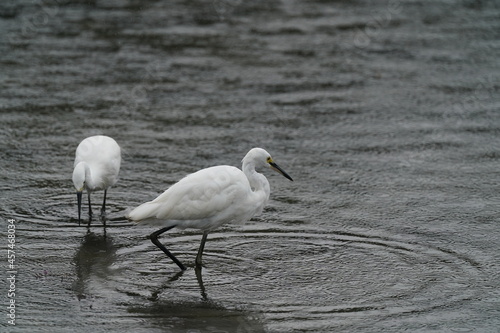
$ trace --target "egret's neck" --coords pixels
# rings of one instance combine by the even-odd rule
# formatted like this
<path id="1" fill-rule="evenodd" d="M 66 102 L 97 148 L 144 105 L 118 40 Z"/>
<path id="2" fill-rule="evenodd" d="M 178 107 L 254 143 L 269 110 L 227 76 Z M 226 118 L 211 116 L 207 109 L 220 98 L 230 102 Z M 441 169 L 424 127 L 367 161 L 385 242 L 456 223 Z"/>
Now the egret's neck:
<path id="1" fill-rule="evenodd" d="M 267 203 L 269 198 L 270 192 L 270 186 L 265 176 L 257 172 L 256 172 L 254 163 L 250 162 L 245 163 L 244 161 L 242 169 L 248 180 L 250 184 L 252 191 L 252 195 L 248 198 L 252 205 L 253 204 L 255 209 L 253 214 L 260 214 Z"/>
<path id="2" fill-rule="evenodd" d="M 85 162 L 79 162 L 75 167 L 73 175 L 73 182 L 75 183 L 75 187 L 77 187 L 77 184 L 82 184 L 78 186 L 83 186 L 84 183 L 87 190 L 92 190 L 94 187 L 94 183 L 90 166 Z"/>
<path id="3" fill-rule="evenodd" d="M 270 194 L 270 186 L 265 176 L 261 174 L 256 171 L 254 163 L 250 162 L 245 162 L 247 163 L 243 163 L 242 169 L 244 173 L 248 179 L 253 192 L 261 192 L 265 195 L 266 201 Z"/>

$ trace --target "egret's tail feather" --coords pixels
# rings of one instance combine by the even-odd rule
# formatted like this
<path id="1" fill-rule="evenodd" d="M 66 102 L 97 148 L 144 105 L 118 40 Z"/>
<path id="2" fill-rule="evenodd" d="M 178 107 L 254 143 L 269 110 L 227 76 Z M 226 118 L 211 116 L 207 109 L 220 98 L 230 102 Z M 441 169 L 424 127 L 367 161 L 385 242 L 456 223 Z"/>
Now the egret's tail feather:
<path id="1" fill-rule="evenodd" d="M 148 202 L 139 206 L 126 214 L 127 219 L 134 222 L 139 222 L 152 219 L 156 219 L 156 212 L 158 204 L 150 202 Z"/>

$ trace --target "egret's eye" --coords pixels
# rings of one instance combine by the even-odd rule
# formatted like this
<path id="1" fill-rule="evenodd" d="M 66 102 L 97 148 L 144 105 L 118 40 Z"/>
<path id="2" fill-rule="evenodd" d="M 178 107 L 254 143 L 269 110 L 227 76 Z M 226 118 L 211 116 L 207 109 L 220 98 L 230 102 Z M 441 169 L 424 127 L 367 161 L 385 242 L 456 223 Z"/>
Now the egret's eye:
<path id="1" fill-rule="evenodd" d="M 271 156 L 267 157 L 267 161 L 266 159 L 267 163 L 271 163 L 272 162 L 272 158 L 270 157 Z"/>

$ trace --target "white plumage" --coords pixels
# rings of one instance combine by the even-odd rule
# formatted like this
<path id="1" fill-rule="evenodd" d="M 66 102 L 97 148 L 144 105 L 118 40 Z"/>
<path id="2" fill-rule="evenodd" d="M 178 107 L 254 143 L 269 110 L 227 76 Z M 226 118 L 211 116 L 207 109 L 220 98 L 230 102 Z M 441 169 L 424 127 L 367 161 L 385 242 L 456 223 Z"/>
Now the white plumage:
<path id="1" fill-rule="evenodd" d="M 157 239 L 158 235 L 174 227 L 183 228 L 197 228 L 203 230 L 204 234 L 196 262 L 201 265 L 201 256 L 208 232 L 226 223 L 240 223 L 248 220 L 257 214 L 261 213 L 268 200 L 270 193 L 270 187 L 266 177 L 254 170 L 260 167 L 267 166 L 279 172 L 292 181 L 291 177 L 280 168 L 274 162 L 268 152 L 260 148 L 252 148 L 242 160 L 242 170 L 231 166 L 216 166 L 204 169 L 189 175 L 182 179 L 152 201 L 142 204 L 130 212 L 127 217 L 132 221 L 149 223 L 163 227 L 162 229 L 150 235 L 152 241 L 183 269 L 185 268 Z"/>
<path id="2" fill-rule="evenodd" d="M 231 222 L 241 222 L 260 212 L 267 200 L 268 194 L 263 191 L 255 192 L 251 191 L 248 179 L 242 171 L 235 167 L 229 166 L 214 166 L 191 174 L 172 186 L 162 194 L 152 201 L 141 205 L 132 211 L 129 215 L 130 220 L 160 224 L 165 227 L 174 225 L 182 229 L 187 228 L 198 228 L 204 230 L 211 230 L 223 224 Z M 233 204 L 238 202 L 241 206 L 228 210 Z"/>
<path id="3" fill-rule="evenodd" d="M 81 209 L 81 198 L 83 190 L 86 190 L 88 194 L 89 210 L 89 215 L 92 215 L 90 196 L 91 192 L 98 190 L 104 190 L 104 198 L 101 213 L 104 214 L 105 208 L 107 190 L 117 182 L 121 161 L 121 151 L 120 147 L 115 140 L 107 136 L 98 135 L 84 139 L 76 149 L 74 165 L 74 169 L 72 177 L 73 183 L 77 192 L 78 206 L 78 215 L 80 221 Z"/>

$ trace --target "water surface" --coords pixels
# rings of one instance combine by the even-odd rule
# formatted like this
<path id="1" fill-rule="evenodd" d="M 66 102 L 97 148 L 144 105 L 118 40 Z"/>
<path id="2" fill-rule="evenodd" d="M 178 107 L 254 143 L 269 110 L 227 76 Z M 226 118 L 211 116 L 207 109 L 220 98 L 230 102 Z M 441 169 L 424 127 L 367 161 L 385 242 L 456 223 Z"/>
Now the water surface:
<path id="1" fill-rule="evenodd" d="M 379 1 L 359 1 L 177 1 L 9 2 L 0 5 L 0 83 L 2 222 L 6 231 L 7 219 L 16 219 L 16 327 L 8 325 L 5 314 L 0 324 L 5 332 L 344 332 L 497 332 L 499 325 L 499 162 L 500 152 L 499 53 L 500 9 L 495 1 Z M 291 182 L 274 173 L 266 172 L 272 188 L 270 203 L 263 213 L 244 225 L 227 225 L 209 234 L 201 273 L 193 267 L 201 235 L 197 230 L 171 231 L 160 238 L 189 268 L 184 273 L 147 239 L 152 227 L 132 225 L 122 217 L 127 210 L 153 198 L 188 173 L 216 164 L 240 165 L 241 158 L 253 146 L 266 148 L 295 181 Z M 106 229 L 98 217 L 79 226 L 71 175 L 75 148 L 84 137 L 97 134 L 111 135 L 124 149 L 119 183 L 108 192 Z M 94 211 L 98 211 L 103 193 L 93 194 Z M 7 295 L 6 280 L 2 278 L 2 294 Z"/>

